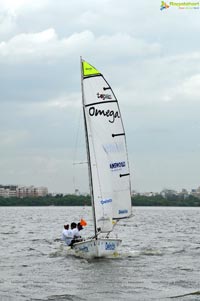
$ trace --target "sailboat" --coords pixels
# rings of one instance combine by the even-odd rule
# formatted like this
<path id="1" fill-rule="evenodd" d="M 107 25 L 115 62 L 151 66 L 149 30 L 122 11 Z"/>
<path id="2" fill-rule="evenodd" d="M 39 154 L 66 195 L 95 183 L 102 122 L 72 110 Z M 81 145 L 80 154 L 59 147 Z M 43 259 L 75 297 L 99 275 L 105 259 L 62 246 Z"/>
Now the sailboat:
<path id="1" fill-rule="evenodd" d="M 114 236 L 114 228 L 118 221 L 132 216 L 130 175 L 125 133 L 118 101 L 111 87 L 101 72 L 81 58 L 81 79 L 82 101 L 86 146 L 88 165 L 88 169 L 91 199 L 94 224 L 94 231 L 93 236 L 80 242 L 76 242 L 73 246 L 74 251 L 81 255 L 86 255 L 90 257 L 105 257 L 116 254 L 118 246 L 121 244 L 122 240 Z"/>

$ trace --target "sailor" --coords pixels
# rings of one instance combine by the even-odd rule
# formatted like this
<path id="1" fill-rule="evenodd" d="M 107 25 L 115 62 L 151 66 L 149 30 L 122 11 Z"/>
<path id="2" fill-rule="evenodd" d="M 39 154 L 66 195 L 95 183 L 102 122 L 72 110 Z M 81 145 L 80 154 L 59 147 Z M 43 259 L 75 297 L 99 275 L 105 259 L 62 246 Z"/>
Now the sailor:
<path id="1" fill-rule="evenodd" d="M 83 228 L 81 224 L 80 225 L 80 221 L 77 225 L 77 230 L 79 231 L 76 231 L 76 238 L 77 236 L 76 240 L 81 241 L 83 240 L 81 236 L 80 232 Z"/>
<path id="2" fill-rule="evenodd" d="M 80 232 L 83 228 L 83 227 L 80 222 L 77 224 L 77 227 L 80 235 Z M 80 236 L 80 237 L 81 237 L 82 236 Z"/>
<path id="3" fill-rule="evenodd" d="M 71 224 L 71 229 L 73 238 L 70 245 L 71 246 L 76 242 L 82 241 L 82 239 L 79 231 L 83 229 L 82 225 L 80 223 L 76 224 L 77 223 L 73 222 Z"/>
<path id="4" fill-rule="evenodd" d="M 69 229 L 69 225 L 67 224 L 63 226 L 65 227 L 64 228 L 62 232 L 62 238 L 61 238 L 66 244 L 67 245 L 69 246 L 70 245 L 73 238 L 73 234 L 71 229 Z"/>

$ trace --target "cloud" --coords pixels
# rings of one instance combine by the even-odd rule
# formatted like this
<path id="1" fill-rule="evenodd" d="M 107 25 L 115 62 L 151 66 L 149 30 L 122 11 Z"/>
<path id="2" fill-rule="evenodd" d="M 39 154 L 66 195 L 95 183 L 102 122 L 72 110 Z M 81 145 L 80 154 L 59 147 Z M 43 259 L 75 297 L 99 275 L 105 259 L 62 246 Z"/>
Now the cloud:
<path id="1" fill-rule="evenodd" d="M 149 44 L 140 39 L 137 39 L 127 34 L 119 33 L 112 35 L 95 36 L 93 32 L 89 31 L 85 31 L 78 33 L 74 33 L 68 37 L 59 39 L 57 34 L 54 28 L 50 28 L 41 32 L 33 33 L 22 33 L 17 35 L 6 41 L 2 41 L 0 44 L 0 61 L 8 60 L 13 63 L 15 62 L 19 63 L 28 60 L 37 60 L 38 58 L 45 59 L 67 58 L 71 55 L 76 54 L 80 54 L 80 52 L 93 54 L 98 53 L 102 58 L 106 55 L 113 58 L 120 57 L 121 59 L 126 56 L 126 58 L 135 56 L 140 57 L 144 57 L 158 54 L 160 51 L 160 45 L 156 43 Z"/>
<path id="2" fill-rule="evenodd" d="M 33 1 L 29 0 L 0 0 L 0 25 L 1 23 L 0 30 L 0 40 L 4 40 L 5 39 L 10 38 L 17 34 L 21 31 L 21 27 L 19 23 L 20 18 L 23 18 L 29 13 L 37 15 L 39 11 L 40 12 L 47 6 L 48 2 L 48 0 L 43 0 L 42 2 L 37 0 Z"/>
<path id="3" fill-rule="evenodd" d="M 8 17 L 12 16 L 14 19 L 16 23 L 17 23 L 19 16 L 22 15 L 26 14 L 28 12 L 32 14 L 38 14 L 39 10 L 41 12 L 45 7 L 46 9 L 49 4 L 49 1 L 47 0 L 43 0 L 42 2 L 38 0 L 33 1 L 31 0 L 9 0 L 3 1 L 5 0 L 0 0 L 0 12 L 2 12 Z"/>
<path id="4" fill-rule="evenodd" d="M 142 59 L 141 63 L 137 64 L 133 63 L 125 67 L 127 68 L 126 73 L 128 79 L 125 84 L 121 85 L 120 88 L 123 92 L 120 94 L 128 93 L 126 99 L 133 99 L 136 104 L 148 103 L 161 104 L 167 102 L 181 103 L 186 102 L 191 102 L 196 99 L 196 101 L 200 100 L 198 87 L 199 83 L 200 57 L 200 52 L 190 52 L 188 53 L 181 53 L 171 56 L 172 55 L 164 56 L 160 55 L 144 58 Z M 134 64 L 138 71 L 133 71 Z M 131 104 L 130 100 L 129 104 Z"/>
<path id="5" fill-rule="evenodd" d="M 195 74 L 197 75 L 194 75 L 184 81 L 180 89 L 180 94 L 189 100 L 196 101 L 198 101 L 200 104 L 200 88 L 199 90 L 200 84 L 200 74 Z"/>
<path id="6" fill-rule="evenodd" d="M 57 39 L 56 33 L 55 33 L 54 29 L 50 29 L 37 33 L 22 33 L 12 38 L 6 42 L 4 41 L 0 43 L 0 57 L 1 61 L 5 60 L 6 59 L 10 61 L 11 62 L 15 62 L 19 63 L 24 62 L 27 58 L 31 59 L 35 58 L 36 59 L 40 56 L 45 56 L 47 49 L 50 44 L 52 49 L 53 45 Z"/>
<path id="7" fill-rule="evenodd" d="M 192 70 L 190 70 L 189 65 L 187 69 L 189 71 L 184 75 L 185 74 L 179 76 L 178 80 L 176 80 L 173 84 L 173 80 L 171 85 L 168 90 L 165 91 L 164 94 L 161 99 L 165 102 L 186 103 L 194 104 L 195 102 L 200 104 L 200 93 L 199 89 L 200 83 L 200 74 L 190 75 Z M 197 65 L 200 65 L 198 62 L 197 60 Z"/>
<path id="8" fill-rule="evenodd" d="M 0 36 L 2 36 L 2 37 L 10 33 L 13 34 L 13 33 L 16 29 L 16 26 L 13 16 L 9 15 L 9 16 L 5 13 L 1 13 L 0 16 L 0 25 L 1 23 L 0 30 Z"/>
<path id="9" fill-rule="evenodd" d="M 26 143 L 27 140 L 30 136 L 28 131 L 26 130 L 2 130 L 4 131 L 0 131 L 0 148 L 7 148 L 19 146 L 22 146 L 22 144 Z"/>
<path id="10" fill-rule="evenodd" d="M 46 107 L 62 109 L 67 108 L 80 108 L 81 104 L 81 93 L 71 93 L 73 94 L 69 94 L 57 97 L 58 98 L 48 100 L 48 101 L 43 104 L 45 109 Z"/>

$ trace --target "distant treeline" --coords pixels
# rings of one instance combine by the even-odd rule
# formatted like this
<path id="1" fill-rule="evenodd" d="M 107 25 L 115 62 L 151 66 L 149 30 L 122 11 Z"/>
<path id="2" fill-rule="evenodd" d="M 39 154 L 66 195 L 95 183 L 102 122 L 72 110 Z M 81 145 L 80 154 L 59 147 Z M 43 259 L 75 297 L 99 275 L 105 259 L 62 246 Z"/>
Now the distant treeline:
<path id="1" fill-rule="evenodd" d="M 64 197 L 62 194 L 58 194 L 54 196 L 49 195 L 45 197 L 36 197 L 18 198 L 14 197 L 6 198 L 0 197 L 0 206 L 91 206 L 91 199 L 89 195 L 87 196 L 65 195 Z M 132 205 L 135 206 L 179 206 L 196 207 L 200 206 L 200 199 L 190 195 L 186 199 L 182 196 L 170 196 L 165 198 L 160 195 L 152 196 L 150 197 L 138 195 L 132 198 Z"/>

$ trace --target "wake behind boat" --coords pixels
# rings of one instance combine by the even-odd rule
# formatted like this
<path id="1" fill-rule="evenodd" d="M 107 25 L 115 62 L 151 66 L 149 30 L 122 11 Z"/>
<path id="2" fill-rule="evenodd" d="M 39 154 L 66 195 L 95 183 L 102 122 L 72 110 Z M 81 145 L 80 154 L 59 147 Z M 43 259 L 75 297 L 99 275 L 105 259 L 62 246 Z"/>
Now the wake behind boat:
<path id="1" fill-rule="evenodd" d="M 81 78 L 82 100 L 85 134 L 88 163 L 89 179 L 94 225 L 94 233 L 93 237 L 73 244 L 73 249 L 80 255 L 86 255 L 90 257 L 98 257 L 109 256 L 116 253 L 117 249 L 122 240 L 113 236 L 113 228 L 120 219 L 124 219 L 130 217 L 132 212 L 131 201 L 131 194 L 130 175 L 128 159 L 125 133 L 118 101 L 111 87 L 102 74 L 97 69 L 81 58 Z"/>

